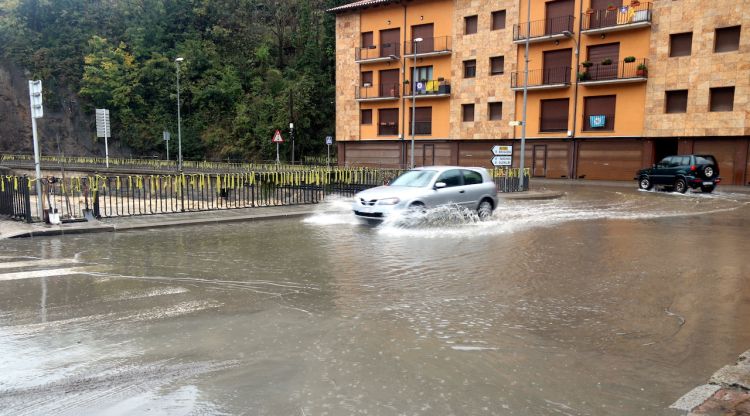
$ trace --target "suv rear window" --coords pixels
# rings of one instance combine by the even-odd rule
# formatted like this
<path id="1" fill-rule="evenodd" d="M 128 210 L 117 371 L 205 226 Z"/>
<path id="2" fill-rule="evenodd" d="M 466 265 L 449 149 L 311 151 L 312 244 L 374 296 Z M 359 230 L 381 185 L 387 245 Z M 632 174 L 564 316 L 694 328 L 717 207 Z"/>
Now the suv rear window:
<path id="1" fill-rule="evenodd" d="M 711 156 L 695 156 L 696 160 L 696 164 L 703 165 L 703 164 L 707 164 L 716 165 L 716 163 L 715 159 Z"/>
<path id="2" fill-rule="evenodd" d="M 482 175 L 478 172 L 470 170 L 463 170 L 464 182 L 465 185 L 481 184 L 483 181 Z"/>

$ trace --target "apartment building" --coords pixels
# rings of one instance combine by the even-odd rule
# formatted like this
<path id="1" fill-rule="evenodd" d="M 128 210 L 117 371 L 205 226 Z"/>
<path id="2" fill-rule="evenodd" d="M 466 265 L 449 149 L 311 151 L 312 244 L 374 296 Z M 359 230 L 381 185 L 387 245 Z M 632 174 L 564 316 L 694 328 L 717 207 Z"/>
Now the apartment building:
<path id="1" fill-rule="evenodd" d="M 521 120 L 524 112 L 523 86 L 527 86 L 525 162 L 534 177 L 630 180 L 636 170 L 675 153 L 712 153 L 719 159 L 725 184 L 750 184 L 749 148 L 750 116 L 747 107 L 750 90 L 750 37 L 747 32 L 750 14 L 739 0 L 718 0 L 707 6 L 698 0 L 625 1 L 621 0 L 514 0 L 508 1 L 414 0 L 410 1 L 364 0 L 331 9 L 336 15 L 337 102 L 336 137 L 341 164 L 396 167 L 409 165 L 413 138 L 415 165 L 448 164 L 491 166 L 493 145 L 507 145 L 513 148 L 512 166 L 519 166 L 522 128 L 508 123 Z M 528 77 L 525 72 L 528 46 Z"/>

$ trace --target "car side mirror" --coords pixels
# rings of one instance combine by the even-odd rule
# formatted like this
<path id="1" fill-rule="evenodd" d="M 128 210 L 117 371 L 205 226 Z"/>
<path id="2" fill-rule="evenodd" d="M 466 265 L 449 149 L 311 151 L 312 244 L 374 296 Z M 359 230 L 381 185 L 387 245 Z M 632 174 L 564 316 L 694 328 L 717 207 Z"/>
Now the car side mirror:
<path id="1" fill-rule="evenodd" d="M 445 182 L 438 182 L 434 184 L 434 189 L 441 189 L 446 187 L 447 186 Z"/>

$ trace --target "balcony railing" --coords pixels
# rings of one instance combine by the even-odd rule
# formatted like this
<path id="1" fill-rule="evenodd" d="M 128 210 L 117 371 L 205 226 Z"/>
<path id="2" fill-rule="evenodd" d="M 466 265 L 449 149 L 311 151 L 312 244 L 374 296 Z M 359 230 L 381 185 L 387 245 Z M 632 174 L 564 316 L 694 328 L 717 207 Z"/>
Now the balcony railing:
<path id="1" fill-rule="evenodd" d="M 399 98 L 400 89 L 398 83 L 388 83 L 390 84 L 371 85 L 367 85 L 356 87 L 355 92 L 355 98 L 358 100 L 370 100 L 374 101 L 379 100 L 390 100 Z"/>
<path id="2" fill-rule="evenodd" d="M 652 3 L 648 2 L 635 2 L 628 6 L 617 7 L 613 10 L 609 9 L 599 10 L 588 10 L 582 17 L 582 32 L 597 33 L 641 27 L 646 26 L 650 26 L 652 18 Z"/>
<path id="3" fill-rule="evenodd" d="M 432 121 L 414 121 L 414 127 L 415 135 L 432 135 Z M 412 127 L 410 122 L 409 129 L 409 135 L 412 131 Z"/>
<path id="4" fill-rule="evenodd" d="M 399 135 L 399 127 L 397 121 L 380 121 L 378 124 L 378 135 L 384 136 L 393 135 Z"/>
<path id="5" fill-rule="evenodd" d="M 574 16 L 561 16 L 548 19 L 529 22 L 531 24 L 523 23 L 514 25 L 513 36 L 514 43 L 520 43 L 524 41 L 528 38 L 530 42 L 535 42 L 549 40 L 557 38 L 564 37 L 563 32 L 566 31 L 573 33 L 575 20 Z"/>
<path id="6" fill-rule="evenodd" d="M 582 64 L 578 70 L 578 81 L 582 84 L 602 84 L 644 81 L 648 76 L 648 63 L 646 58 L 628 62 L 624 61 L 612 62 L 611 64 L 597 63 Z"/>
<path id="7" fill-rule="evenodd" d="M 545 89 L 566 87 L 570 84 L 572 71 L 570 67 L 559 67 L 555 68 L 549 68 L 529 71 L 528 85 L 529 89 Z M 523 89 L 525 76 L 524 72 L 515 72 L 511 74 L 511 89 Z"/>
<path id="8" fill-rule="evenodd" d="M 412 86 L 411 84 L 404 85 L 403 92 L 404 96 L 410 98 L 416 94 L 416 98 L 422 97 L 441 96 L 450 96 L 451 90 L 451 86 L 448 80 L 437 79 L 439 80 L 430 80 L 418 82 Z"/>
<path id="9" fill-rule="evenodd" d="M 357 47 L 355 50 L 355 62 L 367 62 L 369 61 L 374 62 L 400 59 L 400 47 L 399 43 L 385 43 L 381 45 L 375 45 L 364 47 Z"/>
<path id="10" fill-rule="evenodd" d="M 615 115 L 613 114 L 592 113 L 592 114 L 583 116 L 583 131 L 587 132 L 608 131 L 614 131 L 615 119 Z"/>
<path id="11" fill-rule="evenodd" d="M 439 55 L 450 54 L 452 51 L 452 41 L 450 37 L 445 36 L 443 37 L 423 38 L 422 42 L 416 42 L 417 46 L 416 47 L 417 56 L 428 55 Z M 404 52 L 405 56 L 414 56 L 414 50 L 415 42 L 409 41 L 404 43 Z"/>

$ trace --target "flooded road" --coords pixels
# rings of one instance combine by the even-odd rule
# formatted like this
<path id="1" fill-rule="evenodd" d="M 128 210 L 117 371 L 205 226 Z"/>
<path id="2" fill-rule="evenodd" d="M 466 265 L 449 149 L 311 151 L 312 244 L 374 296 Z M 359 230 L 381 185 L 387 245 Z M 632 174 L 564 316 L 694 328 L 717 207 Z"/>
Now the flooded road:
<path id="1" fill-rule="evenodd" d="M 19 240 L 0 240 L 0 414 L 42 414 L 453 415 L 674 415 L 667 406 L 750 347 L 747 318 L 750 314 L 750 262 L 745 258 L 750 241 L 750 195 L 726 193 L 681 195 L 602 187 L 560 187 L 566 196 L 553 201 L 505 201 L 487 223 L 450 208 L 427 213 L 426 217 L 397 219 L 377 227 L 361 225 L 350 215 L 347 200 L 334 200 L 320 206 L 316 215 L 303 219 Z"/>

